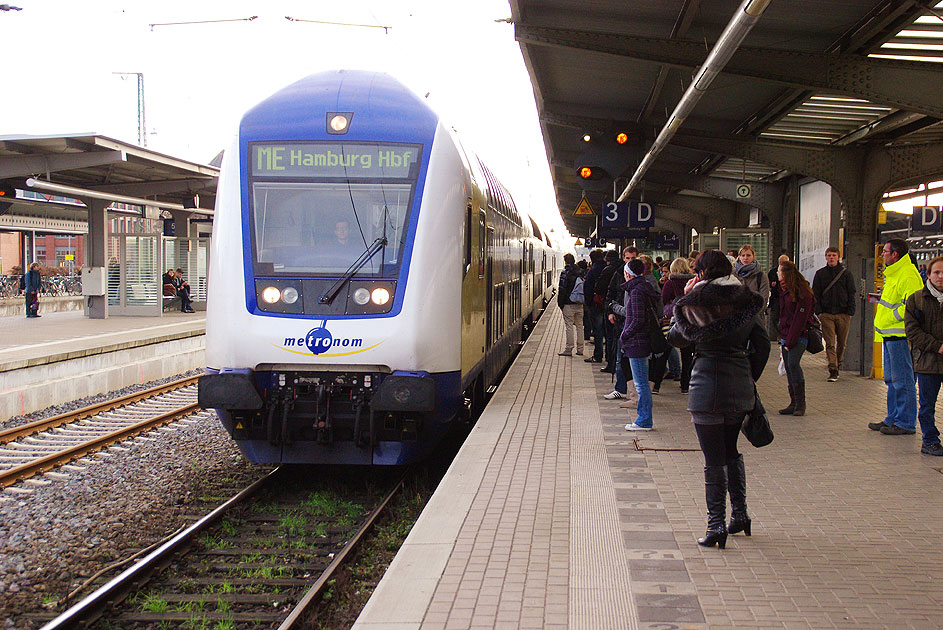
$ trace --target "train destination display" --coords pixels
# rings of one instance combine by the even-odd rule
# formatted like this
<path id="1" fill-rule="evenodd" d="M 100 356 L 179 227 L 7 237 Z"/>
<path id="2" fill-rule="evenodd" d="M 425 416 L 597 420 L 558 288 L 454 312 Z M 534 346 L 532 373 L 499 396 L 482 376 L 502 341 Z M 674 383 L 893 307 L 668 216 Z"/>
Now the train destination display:
<path id="1" fill-rule="evenodd" d="M 305 143 L 252 143 L 251 148 L 250 175 L 258 177 L 298 177 L 311 178 L 336 177 L 359 178 L 407 178 L 413 174 L 413 167 L 418 164 L 421 146 L 417 145 L 374 143 L 309 142 Z"/>

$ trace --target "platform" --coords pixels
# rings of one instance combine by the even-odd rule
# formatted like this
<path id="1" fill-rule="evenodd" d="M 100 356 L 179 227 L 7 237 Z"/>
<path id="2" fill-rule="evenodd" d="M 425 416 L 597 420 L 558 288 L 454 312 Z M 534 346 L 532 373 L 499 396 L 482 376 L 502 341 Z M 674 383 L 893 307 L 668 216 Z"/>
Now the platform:
<path id="1" fill-rule="evenodd" d="M 827 383 L 824 355 L 804 357 L 809 407 L 805 417 L 770 416 L 776 437 L 771 445 L 758 450 L 741 438 L 754 536 L 730 536 L 725 551 L 696 545 L 706 526 L 702 457 L 677 382 L 665 382 L 654 400 L 655 431 L 635 435 L 622 429 L 633 412 L 601 397 L 612 389 L 609 375 L 598 372 L 599 365 L 555 355 L 563 346 L 562 317 L 553 306 L 539 323 L 353 628 L 359 630 L 484 628 L 677 629 L 935 629 L 943 627 L 943 557 L 936 548 L 943 537 L 943 459 L 920 454 L 920 436 L 885 436 L 867 429 L 866 423 L 884 418 L 885 383 L 843 373 L 838 383 Z M 786 384 L 772 360 L 758 386 L 768 410 L 788 403 Z"/>
<path id="2" fill-rule="evenodd" d="M 0 420 L 80 398 L 182 373 L 204 365 L 203 352 L 205 329 L 205 313 L 166 313 L 161 317 L 110 317 L 106 319 L 89 319 L 80 311 L 45 313 L 41 318 L 8 317 L 1 319 L 3 333 L 0 337 Z"/>

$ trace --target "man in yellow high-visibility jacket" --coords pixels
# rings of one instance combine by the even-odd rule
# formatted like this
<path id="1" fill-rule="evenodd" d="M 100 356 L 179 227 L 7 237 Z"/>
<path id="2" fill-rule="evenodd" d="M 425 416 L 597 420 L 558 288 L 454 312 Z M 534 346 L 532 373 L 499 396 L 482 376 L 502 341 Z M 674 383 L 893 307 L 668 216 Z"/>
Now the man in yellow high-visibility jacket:
<path id="1" fill-rule="evenodd" d="M 915 378 L 911 355 L 906 336 L 904 317 L 906 300 L 909 296 L 923 287 L 923 281 L 908 252 L 909 248 L 907 242 L 901 239 L 891 239 L 884 246 L 883 253 L 885 282 L 874 316 L 875 341 L 882 341 L 884 380 L 888 387 L 887 398 L 887 414 L 883 422 L 869 422 L 869 428 L 887 435 L 915 434 L 917 416 L 917 408 Z"/>

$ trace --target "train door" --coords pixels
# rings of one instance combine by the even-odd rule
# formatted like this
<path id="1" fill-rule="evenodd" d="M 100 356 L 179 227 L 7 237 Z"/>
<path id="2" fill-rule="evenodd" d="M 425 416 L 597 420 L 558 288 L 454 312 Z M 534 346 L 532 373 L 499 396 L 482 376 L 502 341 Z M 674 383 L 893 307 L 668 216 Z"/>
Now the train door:
<path id="1" fill-rule="evenodd" d="M 488 225 L 485 230 L 485 223 L 484 214 L 480 215 L 481 226 L 485 234 L 485 283 L 487 323 L 486 324 L 486 346 L 489 350 L 493 344 L 494 334 L 496 323 L 494 313 L 494 228 Z"/>

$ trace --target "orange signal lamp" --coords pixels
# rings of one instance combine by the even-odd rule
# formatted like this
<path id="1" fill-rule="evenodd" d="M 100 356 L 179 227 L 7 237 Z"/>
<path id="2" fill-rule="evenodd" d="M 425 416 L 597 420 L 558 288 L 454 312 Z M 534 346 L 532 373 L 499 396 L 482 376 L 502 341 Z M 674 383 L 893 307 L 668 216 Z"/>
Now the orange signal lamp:
<path id="1" fill-rule="evenodd" d="M 624 132 L 620 132 L 615 136 L 615 140 L 618 144 L 622 145 L 625 144 L 628 140 L 628 135 Z"/>
<path id="2" fill-rule="evenodd" d="M 590 179 L 593 174 L 592 168 L 588 167 L 580 167 L 579 174 L 582 179 Z"/>

